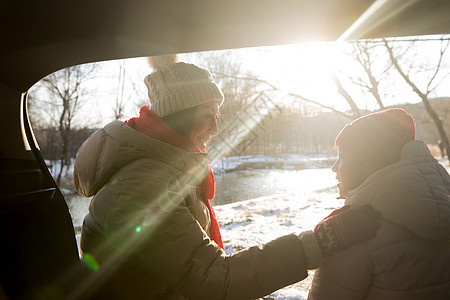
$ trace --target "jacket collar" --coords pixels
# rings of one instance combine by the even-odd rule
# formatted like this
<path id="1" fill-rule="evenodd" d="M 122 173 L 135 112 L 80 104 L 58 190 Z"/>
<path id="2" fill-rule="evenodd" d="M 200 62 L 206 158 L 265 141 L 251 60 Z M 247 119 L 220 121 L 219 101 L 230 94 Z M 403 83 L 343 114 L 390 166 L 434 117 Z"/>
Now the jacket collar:
<path id="1" fill-rule="evenodd" d="M 370 205 L 381 213 L 384 219 L 408 229 L 421 238 L 429 240 L 446 240 L 450 238 L 450 228 L 448 221 L 450 217 L 450 211 L 448 203 L 448 191 L 450 180 L 447 172 L 433 157 L 425 144 L 421 141 L 416 140 L 406 144 L 402 151 L 401 160 L 372 174 L 366 181 L 357 188 L 351 191 L 345 201 L 345 205 L 355 206 Z"/>
<path id="2" fill-rule="evenodd" d="M 132 128 L 120 121 L 113 121 L 104 127 L 105 132 L 113 138 L 125 144 L 135 148 L 137 150 L 146 154 L 145 156 L 157 160 L 161 161 L 185 173 L 196 173 L 200 170 L 207 170 L 209 158 L 207 153 L 197 153 L 189 152 L 181 148 L 173 146 L 169 144 L 143 134 Z"/>

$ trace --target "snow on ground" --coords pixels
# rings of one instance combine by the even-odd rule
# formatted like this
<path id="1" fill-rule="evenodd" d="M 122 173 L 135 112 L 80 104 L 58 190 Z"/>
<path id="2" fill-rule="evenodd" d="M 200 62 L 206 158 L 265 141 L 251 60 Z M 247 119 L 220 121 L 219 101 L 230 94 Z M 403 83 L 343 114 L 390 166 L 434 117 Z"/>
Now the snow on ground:
<path id="1" fill-rule="evenodd" d="M 314 179 L 314 173 L 301 171 L 287 175 L 300 179 L 298 183 L 292 182 L 292 192 L 279 193 L 254 199 L 214 207 L 220 225 L 226 253 L 230 254 L 244 248 L 264 243 L 283 235 L 293 233 L 299 233 L 305 230 L 312 230 L 317 223 L 334 209 L 342 206 L 343 200 L 336 200 L 337 193 L 336 180 L 332 171 L 325 169 L 310 170 L 319 173 L 315 174 L 320 177 L 320 181 Z M 275 292 L 265 298 L 270 299 L 306 299 L 314 272 L 310 270 L 308 278 L 302 281 Z M 450 174 L 450 167 L 448 160 L 437 159 L 446 169 Z M 300 182 L 303 176 L 299 177 L 294 174 L 304 173 L 306 182 Z M 308 179 L 313 179 L 310 183 Z"/>
<path id="2" fill-rule="evenodd" d="M 278 193 L 276 194 L 214 207 L 221 229 L 224 240 L 227 247 L 227 253 L 231 253 L 233 249 L 243 248 L 268 241 L 281 235 L 311 229 L 319 221 L 324 217 L 324 213 L 342 205 L 342 200 L 336 200 L 337 193 L 337 189 L 333 187 L 331 181 L 336 181 L 332 173 L 325 170 L 321 170 L 323 175 L 323 187 L 318 188 L 314 191 L 310 191 L 302 192 L 301 188 L 294 189 L 289 193 Z"/>
<path id="3" fill-rule="evenodd" d="M 224 172 L 253 168 L 261 169 L 273 167 L 279 168 L 287 170 L 292 169 L 301 169 L 322 167 L 329 164 L 335 159 L 335 156 L 321 155 L 322 154 L 314 155 L 288 154 L 280 154 L 278 155 L 258 155 L 240 156 L 226 157 L 212 161 L 212 168 L 216 174 Z"/>
<path id="4" fill-rule="evenodd" d="M 342 200 L 336 200 L 337 189 L 330 185 L 334 179 L 334 175 L 326 170 L 322 170 L 323 174 L 322 188 L 311 192 L 301 192 L 301 189 L 296 189 L 291 193 L 282 193 L 214 207 L 220 225 L 226 253 L 230 254 L 244 248 L 265 243 L 283 235 L 294 233 L 298 234 L 303 231 L 313 229 L 318 222 L 334 209 L 342 206 Z M 307 278 L 300 282 L 275 292 L 268 296 L 268 299 L 306 299 L 310 285 L 313 272 Z"/>

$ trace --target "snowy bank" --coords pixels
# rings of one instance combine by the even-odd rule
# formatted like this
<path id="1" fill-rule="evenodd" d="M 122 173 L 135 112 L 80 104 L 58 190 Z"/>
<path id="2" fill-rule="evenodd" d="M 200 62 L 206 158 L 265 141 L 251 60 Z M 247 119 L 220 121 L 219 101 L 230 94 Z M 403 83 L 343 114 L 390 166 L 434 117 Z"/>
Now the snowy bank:
<path id="1" fill-rule="evenodd" d="M 279 155 L 262 155 L 240 156 L 226 157 L 212 161 L 212 167 L 215 173 L 218 174 L 224 172 L 231 172 L 239 170 L 258 169 L 273 169 L 296 170 L 331 167 L 336 158 L 335 156 L 321 155 L 311 155 L 289 154 L 281 154 Z"/>

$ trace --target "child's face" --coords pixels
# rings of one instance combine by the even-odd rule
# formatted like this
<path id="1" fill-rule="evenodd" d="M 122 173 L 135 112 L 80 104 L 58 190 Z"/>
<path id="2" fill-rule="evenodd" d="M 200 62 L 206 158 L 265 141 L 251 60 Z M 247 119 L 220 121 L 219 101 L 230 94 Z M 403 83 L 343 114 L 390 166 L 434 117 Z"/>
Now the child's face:
<path id="1" fill-rule="evenodd" d="M 370 169 L 367 164 L 363 162 L 350 152 L 346 151 L 343 149 L 339 149 L 338 159 L 337 160 L 332 167 L 332 171 L 336 173 L 336 178 L 339 182 L 337 186 L 341 197 L 347 197 L 349 191 L 356 188 L 366 180 L 370 175 L 372 173 Z"/>

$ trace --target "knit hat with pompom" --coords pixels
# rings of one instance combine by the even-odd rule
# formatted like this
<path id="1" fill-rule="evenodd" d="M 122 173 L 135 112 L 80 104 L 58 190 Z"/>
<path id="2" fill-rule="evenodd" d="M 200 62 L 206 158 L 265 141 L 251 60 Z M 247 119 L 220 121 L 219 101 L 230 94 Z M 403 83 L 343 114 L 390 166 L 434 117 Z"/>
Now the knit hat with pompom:
<path id="1" fill-rule="evenodd" d="M 352 153 L 375 169 L 379 169 L 387 166 L 400 160 L 401 150 L 406 143 L 415 139 L 415 127 L 413 117 L 404 110 L 399 108 L 393 108 L 369 114 L 355 120 L 344 127 L 338 135 L 335 141 L 336 146 Z"/>
<path id="2" fill-rule="evenodd" d="M 148 89 L 148 94 L 151 105 L 151 110 L 157 115 L 162 118 L 168 115 L 209 102 L 217 101 L 221 105 L 224 99 L 223 94 L 215 82 L 210 72 L 206 69 L 190 64 L 181 62 L 177 62 L 177 55 L 164 55 L 166 56 L 149 57 L 148 59 L 151 66 L 154 70 L 154 72 L 146 76 L 144 81 Z"/>

